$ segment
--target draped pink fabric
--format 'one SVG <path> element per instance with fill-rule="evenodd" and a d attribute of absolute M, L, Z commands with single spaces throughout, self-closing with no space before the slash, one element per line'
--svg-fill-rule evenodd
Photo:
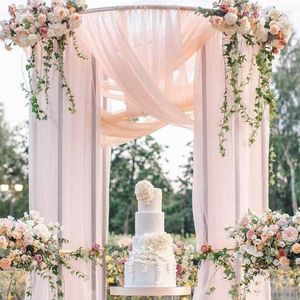
<path fill-rule="evenodd" d="M 268 119 L 263 121 L 263 130 L 259 133 L 256 144 L 249 149 L 247 141 L 249 130 L 238 117 L 233 120 L 232 129 L 228 136 L 226 157 L 221 157 L 218 148 L 218 125 L 221 118 L 220 109 L 224 92 L 224 66 L 222 54 L 222 36 L 215 32 L 207 21 L 193 12 L 176 9 L 132 9 L 118 11 L 96 12 L 83 16 L 83 23 L 77 33 L 80 50 L 90 58 L 86 61 L 76 58 L 72 44 L 67 48 L 65 70 L 76 97 L 77 113 L 72 115 L 68 112 L 66 99 L 59 87 L 59 78 L 53 73 L 50 104 L 48 108 L 49 120 L 41 123 L 31 120 L 30 171 L 30 197 L 31 207 L 38 210 L 50 220 L 63 222 L 65 235 L 71 242 L 71 247 L 90 245 L 95 239 L 104 242 L 108 230 L 107 221 L 108 216 L 107 189 L 109 170 L 107 151 L 109 146 L 124 143 L 135 138 L 149 134 L 168 124 L 195 129 L 193 209 L 198 245 L 208 241 L 215 249 L 230 245 L 223 231 L 225 225 L 233 223 L 250 208 L 260 214 L 268 206 Z M 82 263 L 81 268 L 90 276 L 90 280 L 84 283 L 65 274 L 66 300 L 92 299 L 105 300 L 105 279 L 102 272 Z M 209 297 L 205 294 L 213 268 L 207 263 L 200 268 L 194 300 L 227 299 L 228 285 L 219 274 L 214 281 L 218 292 Z M 244 95 L 244 102 L 249 107 L 253 106 L 254 92 L 257 82 L 256 72 Z M 37 283 L 35 299 L 48 299 L 45 283 Z M 268 284 L 262 286 L 263 293 L 254 299 L 269 299 Z M 244 65 L 247 74 L 249 63 Z M 251 49 L 246 49 L 248 53 L 251 58 Z"/>

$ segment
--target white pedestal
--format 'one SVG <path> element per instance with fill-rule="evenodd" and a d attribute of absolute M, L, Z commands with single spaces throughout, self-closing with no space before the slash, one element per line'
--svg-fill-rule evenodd
<path fill-rule="evenodd" d="M 137 288 L 117 287 L 111 287 L 110 290 L 110 295 L 115 296 L 186 296 L 191 294 L 191 287 L 181 287 L 165 288 L 161 287 L 153 288 Z"/>

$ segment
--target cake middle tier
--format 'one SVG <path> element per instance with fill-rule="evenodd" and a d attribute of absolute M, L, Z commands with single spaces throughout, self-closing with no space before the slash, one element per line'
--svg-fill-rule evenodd
<path fill-rule="evenodd" d="M 135 217 L 135 235 L 137 236 L 141 236 L 146 233 L 164 233 L 164 212 L 148 211 L 146 212 L 136 212 Z"/>

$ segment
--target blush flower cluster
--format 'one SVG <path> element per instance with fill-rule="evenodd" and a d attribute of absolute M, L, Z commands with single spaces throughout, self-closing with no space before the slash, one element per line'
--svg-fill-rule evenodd
<path fill-rule="evenodd" d="M 239 33 L 245 35 L 256 43 L 262 46 L 267 46 L 271 48 L 273 53 L 278 54 L 283 47 L 287 44 L 292 34 L 293 29 L 291 24 L 287 15 L 281 12 L 273 7 L 264 9 L 256 3 L 251 3 L 247 1 L 229 0 L 222 0 L 219 2 L 214 2 L 213 4 L 215 11 L 213 15 L 209 17 L 209 21 L 216 29 L 229 35 L 233 35 L 235 33 Z"/>
<path fill-rule="evenodd" d="M 90 250 L 81 248 L 75 251 L 68 251 L 66 254 L 62 249 L 62 245 L 68 241 L 60 238 L 62 227 L 57 223 L 45 224 L 43 219 L 36 210 L 29 213 L 25 213 L 23 218 L 17 220 L 11 217 L 3 218 L 0 219 L 0 271 L 17 270 L 21 270 L 27 272 L 34 272 L 43 278 L 47 278 L 49 282 L 49 286 L 52 290 L 53 298 L 58 299 L 63 299 L 62 285 L 62 281 L 59 274 L 59 268 L 63 267 L 69 270 L 72 274 L 76 274 L 80 277 L 85 277 L 85 275 L 80 273 L 77 269 L 75 271 L 69 262 L 72 260 L 78 260 L 93 261 L 97 262 L 101 257 L 102 249 L 98 244 L 93 244 Z M 27 292 L 30 296 L 30 287 Z"/>
<path fill-rule="evenodd" d="M 0 39 L 5 42 L 5 47 L 9 50 L 15 45 L 22 47 L 33 47 L 40 41 L 53 38 L 59 38 L 72 32 L 81 25 L 81 16 L 79 12 L 85 9 L 86 5 L 83 0 L 77 1 L 67 1 L 66 3 L 61 0 L 52 0 L 51 6 L 47 6 L 40 0 L 28 0 L 27 5 L 10 5 L 8 9 L 11 19 L 8 21 L 2 21 L 1 24 L 2 29 L 0 33 Z"/>
<path fill-rule="evenodd" d="M 31 54 L 27 62 L 26 67 L 29 77 L 29 85 L 22 84 L 22 87 L 31 106 L 32 111 L 38 120 L 43 120 L 47 119 L 47 111 L 49 100 L 50 78 L 50 73 L 53 69 L 60 74 L 61 82 L 61 87 L 67 97 L 69 104 L 68 110 L 73 113 L 76 112 L 75 97 L 66 78 L 64 70 L 64 52 L 71 39 L 75 52 L 79 58 L 86 59 L 80 52 L 75 33 L 77 28 L 81 25 L 82 21 L 81 12 L 87 8 L 84 0 L 52 0 L 49 7 L 41 0 L 28 0 L 26 5 L 17 5 L 11 4 L 8 9 L 10 20 L 5 20 L 0 22 L 0 38 L 4 43 L 6 49 L 11 50 L 14 46 L 29 49 Z M 33 84 L 33 74 L 36 81 Z"/>
<path fill-rule="evenodd" d="M 300 210 L 292 217 L 286 214 L 269 210 L 261 217 L 250 212 L 242 218 L 240 222 L 234 226 L 229 226 L 225 228 L 228 237 L 234 241 L 234 246 L 230 249 L 214 250 L 210 245 L 205 244 L 200 247 L 200 252 L 201 260 L 210 260 L 218 267 L 223 267 L 225 276 L 228 280 L 232 281 L 237 280 L 238 284 L 233 284 L 230 291 L 233 299 L 241 299 L 235 297 L 239 290 L 244 290 L 244 297 L 250 290 L 250 286 L 256 282 L 257 275 L 261 275 L 276 278 L 280 272 L 292 272 L 298 270 L 300 265 Z M 243 277 L 238 279 L 235 267 L 237 262 L 241 265 Z M 297 285 L 300 278 L 296 278 Z"/>

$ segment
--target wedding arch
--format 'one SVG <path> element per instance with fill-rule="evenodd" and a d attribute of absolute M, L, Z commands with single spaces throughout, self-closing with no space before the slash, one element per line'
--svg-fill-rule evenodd
<path fill-rule="evenodd" d="M 47 115 L 47 121 L 39 121 L 33 113 L 30 119 L 30 207 L 38 211 L 50 221 L 56 220 L 63 225 L 65 237 L 70 240 L 70 247 L 88 246 L 97 241 L 105 245 L 108 231 L 109 185 L 109 172 L 110 166 L 109 147 L 149 134 L 169 124 L 185 127 L 194 130 L 194 175 L 193 208 L 198 248 L 205 241 L 216 248 L 231 247 L 223 232 L 224 224 L 234 224 L 250 209 L 261 215 L 268 207 L 268 186 L 269 116 L 266 108 L 261 117 L 261 126 L 256 134 L 256 141 L 250 148 L 248 141 L 251 130 L 243 120 L 243 116 L 236 114 L 228 121 L 231 129 L 226 136 L 226 155 L 222 157 L 219 150 L 219 123 L 223 116 L 222 108 L 226 83 L 226 73 L 223 51 L 222 33 L 215 30 L 204 16 L 195 15 L 195 7 L 152 5 L 95 8 L 83 12 L 81 26 L 76 30 L 77 43 L 67 45 L 64 54 L 64 73 L 49 69 L 49 86 L 47 102 L 41 94 L 38 99 L 41 108 Z M 66 299 L 78 299 L 104 300 L 106 296 L 105 279 L 105 269 L 98 269 L 93 265 L 80 264 L 80 269 L 90 276 L 91 281 L 83 282 L 64 273 Z M 247 77 L 248 82 L 241 93 L 244 107 L 254 110 L 259 75 L 258 68 L 251 63 L 255 48 L 241 41 L 241 46 L 246 59 L 243 63 L 242 76 Z M 209 261 L 201 265 L 198 277 L 198 286 L 195 291 L 194 299 L 226 299 L 228 286 L 218 274 L 215 278 L 216 292 L 211 296 L 206 295 L 208 281 L 215 269 Z M 47 283 L 36 277 L 33 299 L 51 299 Z M 66 95 L 62 86 L 65 75 L 75 97 L 76 113 L 71 114 L 68 100 L 70 95 Z M 268 282 L 261 281 L 261 295 L 254 295 L 252 299 L 270 299 Z M 44 74 L 42 59 L 44 50 L 40 48 L 35 52 L 38 74 Z M 229 104 L 236 100 L 234 92 L 229 90 L 226 95 Z M 32 79 L 36 85 L 39 81 L 37 74 Z M 78 57 L 79 48 L 83 56 Z"/>

